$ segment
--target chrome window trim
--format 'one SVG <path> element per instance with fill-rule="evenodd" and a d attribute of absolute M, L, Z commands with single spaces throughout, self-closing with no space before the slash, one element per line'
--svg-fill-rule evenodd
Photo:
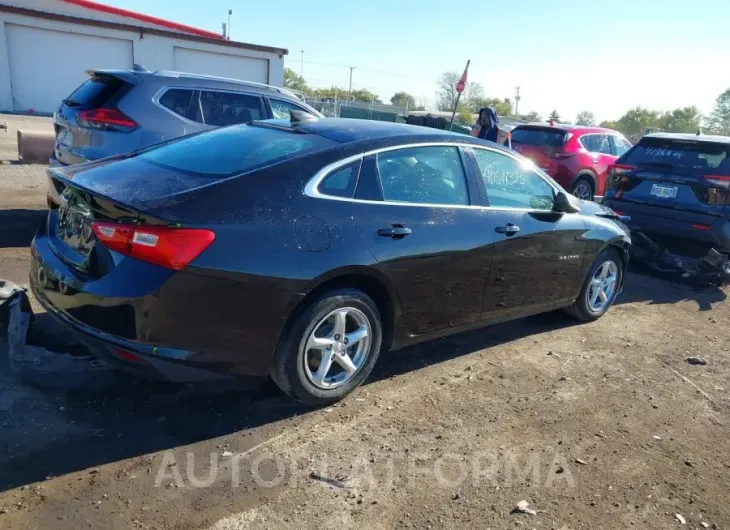
<path fill-rule="evenodd" d="M 322 180 L 335 170 L 358 160 L 363 161 L 365 157 L 381 153 L 410 148 L 435 146 L 440 147 L 473 148 L 493 152 L 511 158 L 520 164 L 529 163 L 531 167 L 555 192 L 563 191 L 544 176 L 539 168 L 528 159 L 512 153 L 485 146 L 467 143 L 441 142 L 420 142 L 416 143 L 385 147 L 350 156 L 327 165 L 318 171 L 306 184 L 303 193 L 310 198 L 362 204 L 394 206 L 420 207 L 454 209 L 484 210 L 489 211 L 534 212 L 546 213 L 554 211 L 544 209 L 473 205 L 455 205 L 389 201 L 377 201 L 333 196 L 319 192 L 318 187 Z"/>

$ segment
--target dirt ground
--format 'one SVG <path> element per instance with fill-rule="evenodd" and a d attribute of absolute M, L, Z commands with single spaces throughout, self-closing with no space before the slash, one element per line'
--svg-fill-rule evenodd
<path fill-rule="evenodd" d="M 338 406 L 310 411 L 291 402 L 267 382 L 238 382 L 214 387 L 155 383 L 122 376 L 107 388 L 63 390 L 33 387 L 9 373 L 4 351 L 0 351 L 0 528 L 288 529 L 303 528 L 470 528 L 603 529 L 730 528 L 730 379 L 727 291 L 715 288 L 699 290 L 632 271 L 617 305 L 599 322 L 579 326 L 557 312 L 444 339 L 384 356 L 369 382 Z M 35 226 L 42 221 L 45 196 L 43 167 L 0 166 L 0 278 L 27 283 L 28 246 Z M 533 513 L 513 513 L 519 501 L 527 501 Z M 691 355 L 707 360 L 706 366 L 687 363 Z M 41 314 L 36 321 L 41 327 L 50 321 Z"/>

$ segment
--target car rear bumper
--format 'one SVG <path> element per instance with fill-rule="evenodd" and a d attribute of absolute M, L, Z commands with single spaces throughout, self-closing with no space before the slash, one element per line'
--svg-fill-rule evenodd
<path fill-rule="evenodd" d="M 57 257 L 44 233 L 38 233 L 31 245 L 30 287 L 34 295 L 47 311 L 55 316 L 95 355 L 118 367 L 148 376 L 177 381 L 191 381 L 215 378 L 220 374 L 260 376 L 268 373 L 270 361 L 287 317 L 303 295 L 273 289 L 254 280 L 211 277 L 191 272 L 173 272 L 129 258 L 108 275 L 96 280 L 84 279 Z"/>
<path fill-rule="evenodd" d="M 706 252 L 711 247 L 723 253 L 730 253 L 730 220 L 726 217 L 683 211 L 643 204 L 607 199 L 602 202 L 616 212 L 631 217 L 627 224 L 631 230 L 639 229 L 648 235 L 668 241 L 674 241 L 677 246 L 691 246 L 698 247 L 696 253 Z"/>

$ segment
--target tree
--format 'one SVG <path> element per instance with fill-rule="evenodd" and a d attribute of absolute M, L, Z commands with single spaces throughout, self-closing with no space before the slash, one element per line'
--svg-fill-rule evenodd
<path fill-rule="evenodd" d="M 498 116 L 511 116 L 513 111 L 513 105 L 510 98 L 501 99 L 497 98 L 484 97 L 479 99 L 471 99 L 469 107 L 473 112 L 477 112 L 484 107 L 493 107 Z"/>
<path fill-rule="evenodd" d="M 307 84 L 304 78 L 289 68 L 284 68 L 284 86 L 291 89 L 309 93 L 310 89 Z"/>
<path fill-rule="evenodd" d="M 689 133 L 695 133 L 700 129 L 703 119 L 701 112 L 695 105 L 690 107 L 678 108 L 670 112 L 665 112 L 659 120 L 659 127 L 668 132 Z"/>
<path fill-rule="evenodd" d="M 456 86 L 462 75 L 457 72 L 445 72 L 438 78 L 437 103 L 438 110 L 443 111 L 448 111 L 453 110 L 459 95 L 456 90 Z M 463 107 L 466 107 L 465 98 L 461 100 Z"/>
<path fill-rule="evenodd" d="M 460 124 L 469 126 L 470 125 L 474 125 L 476 120 L 475 120 L 474 114 L 467 110 L 465 111 L 458 112 L 455 118 L 455 122 Z"/>
<path fill-rule="evenodd" d="M 390 102 L 395 106 L 411 110 L 415 110 L 417 106 L 416 103 L 415 97 L 408 93 L 403 91 L 401 91 L 396 93 L 391 97 Z"/>
<path fill-rule="evenodd" d="M 554 109 L 550 114 L 548 118 L 548 120 L 552 121 L 559 122 L 561 121 L 560 117 L 556 109 Z"/>
<path fill-rule="evenodd" d="M 618 130 L 627 136 L 634 137 L 639 136 L 642 132 L 644 128 L 651 127 L 659 127 L 661 115 L 658 111 L 646 109 L 638 106 L 626 112 L 617 122 Z"/>
<path fill-rule="evenodd" d="M 608 120 L 601 122 L 599 125 L 600 127 L 609 129 L 618 130 L 618 123 L 615 121 L 609 120 Z"/>
<path fill-rule="evenodd" d="M 337 99 L 341 101 L 348 101 L 348 91 L 349 90 L 333 86 L 328 89 L 318 89 L 319 96 L 322 98 Z M 349 96 L 349 100 L 366 102 L 369 103 L 373 101 L 377 103 L 381 103 L 381 99 L 377 95 L 366 89 L 362 89 L 358 90 L 353 90 Z"/>
<path fill-rule="evenodd" d="M 377 103 L 382 103 L 380 97 L 375 94 L 367 89 L 361 89 L 357 90 L 352 91 L 350 99 L 354 101 L 370 102 L 373 101 Z"/>
<path fill-rule="evenodd" d="M 712 133 L 722 135 L 730 135 L 730 89 L 726 89 L 716 100 L 715 105 L 713 110 L 707 121 L 707 124 Z"/>
<path fill-rule="evenodd" d="M 594 126 L 596 121 L 594 114 L 590 111 L 581 111 L 576 117 L 575 124 L 583 126 Z"/>

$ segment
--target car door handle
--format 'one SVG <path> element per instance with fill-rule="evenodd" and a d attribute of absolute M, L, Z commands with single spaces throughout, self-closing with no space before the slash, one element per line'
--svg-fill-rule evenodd
<path fill-rule="evenodd" d="M 377 231 L 378 235 L 385 237 L 390 237 L 394 239 L 399 239 L 404 237 L 412 233 L 411 229 L 398 224 L 394 224 L 389 227 L 378 229 Z"/>
<path fill-rule="evenodd" d="M 520 231 L 520 227 L 508 222 L 505 226 L 500 226 L 495 228 L 495 232 L 502 234 L 505 234 L 509 236 L 514 234 Z"/>

